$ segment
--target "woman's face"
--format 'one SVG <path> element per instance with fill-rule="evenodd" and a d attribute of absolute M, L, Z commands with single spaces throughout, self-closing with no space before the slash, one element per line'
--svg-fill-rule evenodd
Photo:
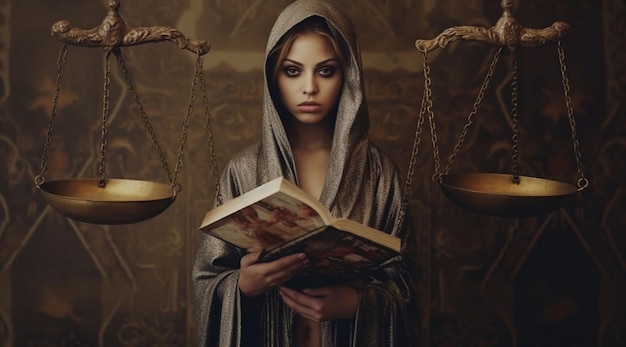
<path fill-rule="evenodd" d="M 339 98 L 343 81 L 343 73 L 339 59 L 331 43 L 327 37 L 314 33 L 306 33 L 297 37 L 293 42 L 284 60 L 280 63 L 277 83 L 281 100 L 288 112 L 300 123 L 313 124 L 320 122 L 326 118 L 328 114 L 334 111 Z"/>

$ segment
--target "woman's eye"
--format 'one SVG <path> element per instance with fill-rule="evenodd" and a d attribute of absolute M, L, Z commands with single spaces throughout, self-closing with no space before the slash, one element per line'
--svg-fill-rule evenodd
<path fill-rule="evenodd" d="M 329 77 L 335 74 L 336 69 L 332 67 L 324 67 L 320 69 L 319 68 L 318 72 L 321 76 L 325 77 Z"/>
<path fill-rule="evenodd" d="M 286 67 L 284 70 L 285 74 L 290 77 L 297 76 L 299 73 L 299 69 L 298 69 L 295 67 Z"/>

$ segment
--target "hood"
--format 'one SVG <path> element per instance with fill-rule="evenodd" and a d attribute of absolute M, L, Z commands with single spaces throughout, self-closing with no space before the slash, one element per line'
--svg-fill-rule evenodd
<path fill-rule="evenodd" d="M 298 183 L 295 171 L 295 165 L 290 145 L 282 122 L 271 96 L 268 82 L 271 78 L 271 72 L 268 66 L 270 54 L 283 36 L 293 27 L 309 17 L 318 16 L 325 19 L 335 39 L 341 48 L 344 65 L 344 82 L 337 113 L 329 166 L 323 191 L 320 200 L 328 206 L 332 204 L 342 180 L 336 178 L 342 177 L 355 149 L 359 147 L 359 142 L 366 141 L 369 122 L 363 87 L 361 56 L 355 30 L 348 16 L 341 7 L 332 1 L 316 0 L 298 0 L 286 7 L 277 19 L 270 33 L 265 53 L 264 76 L 264 111 L 262 123 L 262 139 L 264 151 L 261 155 L 267 160 L 262 179 L 266 180 L 282 175 L 294 182 Z"/>

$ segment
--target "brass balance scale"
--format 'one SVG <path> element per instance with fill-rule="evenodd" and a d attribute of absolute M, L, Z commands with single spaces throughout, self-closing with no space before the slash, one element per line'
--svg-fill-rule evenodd
<path fill-rule="evenodd" d="M 410 177 L 419 145 L 419 138 L 426 113 L 430 125 L 435 169 L 433 179 L 441 188 L 445 196 L 458 205 L 475 213 L 492 216 L 513 218 L 535 216 L 551 212 L 563 206 L 576 194 L 588 186 L 588 180 L 584 176 L 571 99 L 569 95 L 570 89 L 561 42 L 571 31 L 570 25 L 559 21 L 546 28 L 536 29 L 522 27 L 512 16 L 513 0 L 502 0 L 501 5 L 503 13 L 496 25 L 490 28 L 467 26 L 449 27 L 432 40 L 417 40 L 414 45 L 424 56 L 424 92 L 418 122 L 409 172 Z M 519 175 L 519 131 L 518 122 L 517 65 L 515 57 L 517 47 L 530 47 L 547 45 L 557 43 L 558 56 L 573 147 L 579 178 L 576 186 L 567 183 L 541 178 Z M 467 121 L 449 158 L 445 170 L 441 171 L 433 107 L 430 68 L 427 53 L 437 48 L 445 48 L 449 42 L 464 40 L 482 42 L 500 47 L 496 52 L 468 117 Z M 505 49 L 512 58 L 511 95 L 513 133 L 512 140 L 512 155 L 513 167 L 512 174 L 494 173 L 450 173 L 452 166 L 477 113 L 500 56 Z M 406 184 L 410 190 L 410 178 Z"/>
<path fill-rule="evenodd" d="M 180 172 L 189 123 L 198 88 L 201 90 L 214 175 L 217 175 L 217 166 L 214 152 L 206 88 L 203 73 L 203 55 L 209 52 L 210 44 L 206 41 L 192 40 L 174 28 L 162 26 L 130 28 L 119 14 L 120 0 L 108 0 L 109 12 L 98 27 L 86 30 L 72 27 L 69 21 L 63 20 L 55 23 L 51 30 L 52 35 L 63 43 L 58 59 L 56 85 L 41 164 L 41 173 L 35 177 L 35 184 L 50 205 L 65 216 L 83 222 L 98 224 L 128 224 L 143 221 L 158 215 L 169 207 L 182 188 L 177 179 Z M 100 152 L 99 177 L 56 180 L 47 182 L 44 176 L 47 169 L 49 148 L 51 147 L 62 75 L 67 56 L 67 44 L 85 47 L 103 47 L 105 57 L 103 103 Z M 143 107 L 121 53 L 121 47 L 161 41 L 169 41 L 175 43 L 181 48 L 196 53 L 195 71 L 181 137 L 176 166 L 173 173 L 170 169 L 159 143 L 155 132 Z M 169 179 L 169 184 L 143 180 L 106 178 L 106 158 L 109 115 L 110 59 L 111 54 L 116 57 L 129 89 L 160 158 L 163 168 Z"/>

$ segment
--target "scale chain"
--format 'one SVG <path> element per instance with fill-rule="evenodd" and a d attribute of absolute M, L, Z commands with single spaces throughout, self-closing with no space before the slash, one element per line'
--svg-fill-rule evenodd
<path fill-rule="evenodd" d="M 67 44 L 62 44 L 57 61 L 57 74 L 52 106 L 47 130 L 47 134 L 42 157 L 41 166 L 41 173 L 35 177 L 35 185 L 38 187 L 45 182 L 44 175 L 47 169 L 48 159 L 48 155 L 52 142 L 52 135 L 53 135 L 59 96 L 60 96 L 60 87 L 63 74 L 63 68 L 67 60 Z"/>
<path fill-rule="evenodd" d="M 211 160 L 212 168 L 212 173 L 214 177 L 216 198 L 218 205 L 220 205 L 223 203 L 223 199 L 220 188 L 219 172 L 215 150 L 213 133 L 211 123 L 211 117 L 208 100 L 208 94 L 204 77 L 203 68 L 201 67 L 198 73 L 200 86 L 202 94 L 204 109 L 204 116 L 206 123 L 206 129 L 207 141 L 209 148 Z"/>
<path fill-rule="evenodd" d="M 518 109 L 517 76 L 517 72 L 518 68 L 517 63 L 515 47 L 510 47 L 512 59 L 511 62 L 512 66 L 511 97 L 511 104 L 512 128 L 513 132 L 512 139 L 512 152 L 513 168 L 512 166 L 513 175 L 512 182 L 518 184 L 520 183 L 519 166 L 519 130 Z"/>
<path fill-rule="evenodd" d="M 200 77 L 200 72 L 203 68 L 203 62 L 201 56 L 198 54 L 195 65 L 195 71 L 190 93 L 189 101 L 185 118 L 183 122 L 183 126 L 180 144 L 177 157 L 177 163 L 175 167 L 174 175 L 171 183 L 174 193 L 180 192 L 181 188 L 180 184 L 176 181 L 182 167 L 182 162 L 188 131 L 190 120 L 190 115 L 192 114 L 196 96 L 197 87 Z"/>
<path fill-rule="evenodd" d="M 106 155 L 106 151 L 108 142 L 107 139 L 108 130 L 107 132 L 108 122 L 109 108 L 110 86 L 110 50 L 105 56 L 104 82 L 103 103 L 102 121 L 101 132 L 101 143 L 100 148 L 101 160 L 99 166 L 99 171 L 100 179 L 98 185 L 100 187 L 105 187 Z"/>
<path fill-rule="evenodd" d="M 173 178 L 166 160 L 165 154 L 160 146 L 156 133 L 153 128 L 147 114 L 144 109 L 139 97 L 124 60 L 121 53 L 118 49 L 115 53 L 119 65 L 121 69 L 127 84 L 128 84 L 129 90 L 138 108 L 140 114 L 153 143 L 153 145 L 159 156 L 164 170 L 165 171 L 170 182 L 172 182 Z"/>
<path fill-rule="evenodd" d="M 452 152 L 449 157 L 444 174 L 447 175 L 451 170 L 455 159 L 458 154 L 463 143 L 473 123 L 473 119 L 477 112 L 483 100 L 485 92 L 492 78 L 496 66 L 499 60 L 503 47 L 500 47 L 496 52 L 487 72 L 486 76 L 480 88 L 474 103 L 472 109 L 467 118 L 467 122 L 462 131 Z"/>
<path fill-rule="evenodd" d="M 588 179 L 584 175 L 583 167 L 576 132 L 576 123 L 574 118 L 572 102 L 571 98 L 569 94 L 570 88 L 569 81 L 566 70 L 564 50 L 563 51 L 561 40 L 558 41 L 557 50 L 561 73 L 564 92 L 565 100 L 573 144 L 574 153 L 577 166 L 577 170 L 580 177 L 577 183 L 578 188 L 582 189 L 588 186 Z"/>
<path fill-rule="evenodd" d="M 432 109 L 433 105 L 432 98 L 432 81 L 430 77 L 430 67 L 428 61 L 427 52 L 423 52 L 424 59 L 423 63 L 424 71 L 424 77 L 425 91 L 424 95 L 426 111 L 428 114 L 433 152 L 435 170 L 431 179 L 438 184 L 442 184 L 442 174 L 440 168 L 440 160 L 439 151 L 437 143 L 436 124 L 435 125 L 434 113 Z"/>
<path fill-rule="evenodd" d="M 413 146 L 409 163 L 406 180 L 402 197 L 402 202 L 401 209 L 399 213 L 399 217 L 396 223 L 396 228 L 398 231 L 400 227 L 405 218 L 406 213 L 406 209 L 408 206 L 408 197 L 412 188 L 412 181 L 416 160 L 419 150 L 419 146 L 421 142 L 421 135 L 423 126 L 425 110 L 425 95 L 426 91 L 423 92 L 422 102 L 419 113 L 415 132 Z"/>

